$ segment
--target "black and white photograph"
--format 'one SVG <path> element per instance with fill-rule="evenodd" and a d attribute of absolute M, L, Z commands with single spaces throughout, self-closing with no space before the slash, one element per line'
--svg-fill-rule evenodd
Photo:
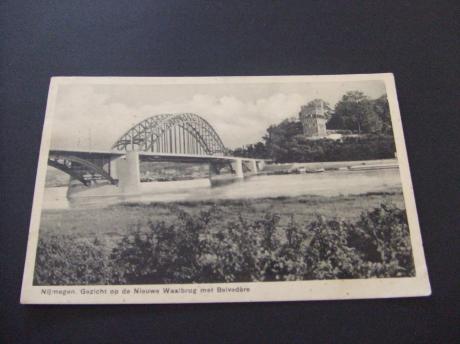
<path fill-rule="evenodd" d="M 389 74 L 309 76 L 164 78 L 82 77 L 56 77 L 51 80 L 37 175 L 21 301 L 25 303 L 147 303 L 272 301 L 396 297 L 429 295 L 430 291 L 393 76 Z"/>

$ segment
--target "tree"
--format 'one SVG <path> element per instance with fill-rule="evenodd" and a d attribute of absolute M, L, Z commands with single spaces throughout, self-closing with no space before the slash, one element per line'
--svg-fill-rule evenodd
<path fill-rule="evenodd" d="M 380 119 L 375 112 L 373 106 L 372 101 L 363 93 L 359 91 L 348 91 L 335 106 L 335 115 L 340 117 L 346 129 L 357 130 L 358 134 L 376 132 L 380 131 L 382 124 Z"/>
<path fill-rule="evenodd" d="M 237 148 L 232 151 L 232 154 L 236 156 L 242 157 L 259 158 L 259 159 L 263 158 L 267 158 L 268 156 L 267 150 L 265 144 L 262 142 L 258 142 L 255 144 L 250 144 Z"/>
<path fill-rule="evenodd" d="M 290 160 L 290 149 L 294 144 L 294 138 L 298 135 L 302 135 L 302 126 L 299 121 L 287 120 L 283 120 L 280 124 L 276 125 L 271 125 L 267 130 L 267 134 L 263 138 L 265 142 L 266 149 L 269 156 L 276 161 L 282 162 Z"/>
<path fill-rule="evenodd" d="M 330 117 L 326 125 L 328 130 L 341 130 L 346 129 L 346 127 L 342 118 L 334 112 L 332 112 Z"/>
<path fill-rule="evenodd" d="M 392 132 L 392 128 L 390 111 L 388 102 L 386 94 L 378 98 L 373 101 L 373 108 L 376 114 L 379 118 L 382 123 L 382 127 L 381 131 L 386 134 L 391 134 Z"/>

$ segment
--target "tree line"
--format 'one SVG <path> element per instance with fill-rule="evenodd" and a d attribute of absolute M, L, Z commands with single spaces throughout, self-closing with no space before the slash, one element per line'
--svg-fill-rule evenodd
<path fill-rule="evenodd" d="M 338 141 L 327 138 L 312 140 L 304 136 L 301 122 L 296 119 L 285 119 L 281 123 L 269 126 L 261 141 L 254 144 L 250 144 L 234 150 L 233 155 L 240 156 L 271 159 L 276 162 L 302 162 L 325 161 L 362 160 L 390 158 L 394 157 L 395 148 L 388 101 L 386 94 L 376 99 L 372 99 L 360 91 L 350 91 L 343 95 L 339 102 L 333 108 L 326 102 L 320 99 L 313 100 L 305 106 L 310 107 L 317 107 L 320 103 L 324 111 L 328 130 L 333 130 L 337 133 L 348 134 Z"/>

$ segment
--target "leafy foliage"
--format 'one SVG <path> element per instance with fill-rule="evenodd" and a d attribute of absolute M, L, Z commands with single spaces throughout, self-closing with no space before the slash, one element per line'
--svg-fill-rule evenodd
<path fill-rule="evenodd" d="M 335 219 L 327 220 L 319 216 L 314 222 L 299 225 L 292 215 L 287 224 L 282 225 L 281 215 L 268 212 L 259 220 L 247 221 L 240 215 L 238 221 L 222 224 L 220 208 L 214 206 L 202 211 L 196 216 L 192 216 L 174 205 L 177 217 L 170 225 L 164 222 L 150 223 L 146 226 L 138 226 L 131 232 L 121 238 L 115 247 L 108 249 L 98 240 L 81 240 L 68 236 L 50 236 L 39 239 L 34 283 L 38 285 L 107 284 L 193 283 L 298 280 L 413 276 L 415 272 L 405 211 L 387 203 L 363 214 L 356 223 Z"/>
<path fill-rule="evenodd" d="M 313 232 L 313 236 L 306 251 L 306 257 L 309 267 L 306 274 L 307 279 L 322 279 L 345 278 L 358 278 L 360 275 L 357 269 L 362 263 L 361 256 L 355 247 L 349 245 L 348 240 L 349 233 L 347 224 L 336 220 L 328 221 L 319 216 L 318 220 L 310 224 L 309 230 Z"/>
<path fill-rule="evenodd" d="M 97 237 L 94 240 L 80 239 L 74 235 L 52 235 L 39 239 L 37 248 L 35 273 L 34 278 L 34 284 L 39 285 L 62 285 L 85 284 L 106 284 L 110 283 L 111 275 L 111 268 L 102 244 Z"/>
<path fill-rule="evenodd" d="M 344 129 L 356 130 L 358 134 L 365 133 L 373 133 L 381 131 L 382 122 L 375 112 L 371 99 L 359 91 L 348 91 L 335 106 L 335 117 L 339 117 L 344 126 Z"/>
<path fill-rule="evenodd" d="M 236 156 L 245 157 L 270 158 L 269 157 L 269 153 L 267 150 L 267 148 L 263 142 L 259 142 L 255 144 L 249 144 L 240 148 L 233 150 L 232 154 Z"/>
<path fill-rule="evenodd" d="M 393 158 L 395 150 L 395 144 L 392 136 L 384 135 L 370 135 L 358 137 L 346 137 L 340 141 L 336 141 L 328 139 L 308 140 L 302 134 L 291 137 L 286 136 L 276 142 L 268 141 L 268 150 L 272 159 L 277 162 L 285 163 L 290 162 L 309 162 L 332 161 L 367 160 Z"/>
<path fill-rule="evenodd" d="M 381 128 L 381 132 L 387 134 L 391 134 L 392 132 L 392 128 L 390 112 L 388 100 L 386 95 L 382 95 L 382 96 L 373 101 L 373 109 L 379 118 L 382 124 Z"/>
<path fill-rule="evenodd" d="M 391 205 L 386 204 L 382 204 L 381 207 L 361 215 L 360 219 L 350 232 L 350 236 L 351 244 L 362 252 L 365 266 L 364 272 L 367 277 L 375 276 L 380 277 L 405 276 L 415 274 L 415 269 L 413 263 L 411 246 L 407 223 L 406 212 Z"/>

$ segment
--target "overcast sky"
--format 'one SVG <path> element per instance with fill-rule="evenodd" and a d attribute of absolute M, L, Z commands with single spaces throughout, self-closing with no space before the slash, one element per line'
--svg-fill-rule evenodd
<path fill-rule="evenodd" d="M 197 114 L 204 118 L 212 125 L 228 148 L 234 148 L 261 140 L 269 125 L 278 123 L 286 118 L 297 116 L 300 106 L 316 98 L 320 98 L 328 102 L 333 107 L 346 91 L 359 90 L 374 99 L 386 93 L 383 81 L 358 81 L 356 82 L 308 82 L 243 84 L 239 83 L 205 84 L 128 85 L 64 84 L 59 85 L 56 105 L 53 121 L 52 148 L 109 150 L 114 142 L 133 125 L 148 117 L 164 113 L 178 113 L 189 112 Z"/>

